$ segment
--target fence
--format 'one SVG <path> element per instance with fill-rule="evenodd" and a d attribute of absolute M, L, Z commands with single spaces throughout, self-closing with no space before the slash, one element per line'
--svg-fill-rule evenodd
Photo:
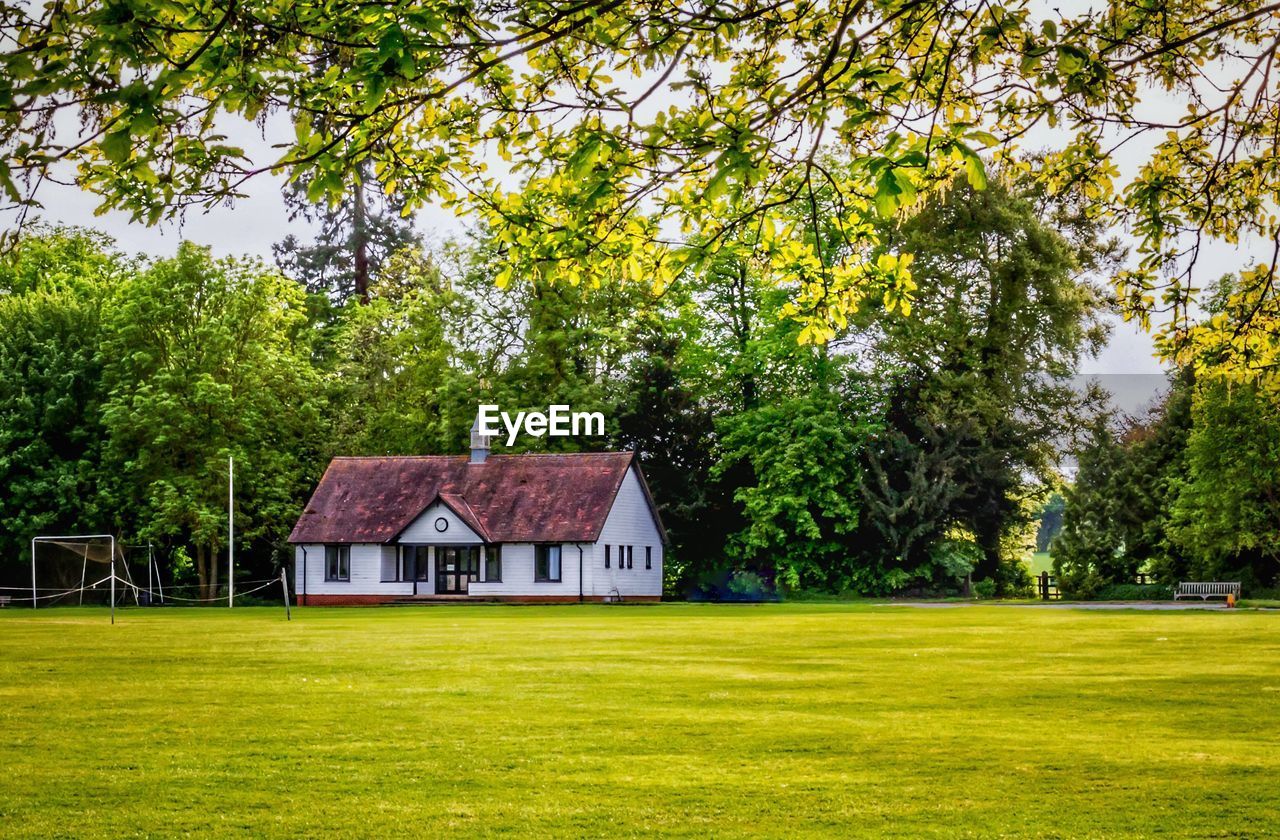
<path fill-rule="evenodd" d="M 1056 578 L 1046 571 L 1036 577 L 1036 583 L 1037 597 L 1041 600 L 1049 601 L 1061 599 L 1062 595 L 1056 584 Z"/>
<path fill-rule="evenodd" d="M 1036 590 L 1037 598 L 1044 601 L 1059 600 L 1063 597 L 1057 584 L 1056 577 L 1046 571 L 1035 577 Z M 1156 583 L 1153 576 L 1146 573 L 1140 573 L 1135 576 L 1133 583 L 1140 585 L 1148 585 Z"/>

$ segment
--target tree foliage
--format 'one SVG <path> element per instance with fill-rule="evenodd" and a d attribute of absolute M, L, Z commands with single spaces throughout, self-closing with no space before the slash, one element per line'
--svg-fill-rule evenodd
<path fill-rule="evenodd" d="M 1191 410 L 1191 430 L 1187 441 L 1185 477 L 1179 484 L 1170 510 L 1171 536 L 1189 559 L 1180 571 L 1198 579 L 1242 578 L 1252 586 L 1280 586 L 1280 404 L 1273 394 L 1252 384 L 1210 379 L 1197 388 Z"/>
<path fill-rule="evenodd" d="M 1041 126 L 1054 130 L 1057 143 L 1033 174 L 1052 193 L 1080 192 L 1092 214 L 1125 222 L 1139 239 L 1139 265 L 1113 274 L 1119 298 L 1144 323 L 1154 309 L 1172 309 L 1169 353 L 1184 346 L 1199 238 L 1279 237 L 1271 205 L 1280 193 L 1276 67 L 1280 17 L 1266 0 L 1111 1 L 1072 15 L 1020 0 L 1008 3 L 832 0 L 802 4 L 700 2 L 673 7 L 638 2 L 492 3 L 476 7 L 415 2 L 204 3 L 191 0 L 122 0 L 113 4 L 0 5 L 0 187 L 17 206 L 34 207 L 40 182 L 69 167 L 104 203 L 152 223 L 181 209 L 235 198 L 248 178 L 274 171 L 303 186 L 309 199 L 341 202 L 365 167 L 410 209 L 438 199 L 482 214 L 504 256 L 498 282 L 539 278 L 572 284 L 614 277 L 664 286 L 749 230 L 756 232 L 773 282 L 792 288 L 805 340 L 826 341 L 869 299 L 906 311 L 912 292 L 909 262 L 885 245 L 880 221 L 948 189 L 959 173 L 979 190 L 987 183 L 986 163 Z M 251 157 L 222 131 L 228 119 L 268 121 L 277 113 L 292 123 L 293 132 L 269 155 Z M 840 248 L 803 233 L 822 226 L 814 193 L 831 191 Z M 1137 138 L 1148 140 L 1151 150 L 1136 176 L 1122 182 L 1115 151 Z M 1181 114 L 1145 107 L 1153 92 L 1187 103 Z M 1272 286 L 1275 258 L 1252 274 L 1255 291 Z M 513 179 L 486 171 L 489 155 L 502 159 Z M 848 167 L 827 166 L 826 153 L 848 158 Z M 1266 320 L 1244 332 L 1264 335 Z"/>
<path fill-rule="evenodd" d="M 104 429 L 101 417 L 105 397 L 99 348 L 103 338 L 103 316 L 109 296 L 126 271 L 126 263 L 110 251 L 107 239 L 76 230 L 38 229 L 15 260 L 0 270 L 0 404 L 0 516 L 0 556 L 29 559 L 29 540 L 38 534 L 99 532 L 112 507 L 104 492 Z"/>
<path fill-rule="evenodd" d="M 862 494 L 866 500 L 870 553 L 885 552 L 882 561 L 910 569 L 927 568 L 933 545 L 956 529 L 974 539 L 984 555 L 973 571 L 978 578 L 995 578 L 1007 571 L 1011 589 L 1020 586 L 1021 544 L 1009 555 L 1010 540 L 1029 526 L 1039 499 L 1056 480 L 1057 453 L 1074 432 L 1074 418 L 1086 416 L 1096 395 L 1079 392 L 1071 378 L 1080 360 L 1104 343 L 1103 297 L 1093 278 L 1115 258 L 1115 245 L 1077 208 L 1046 203 L 1038 186 L 1016 173 L 1004 173 L 981 192 L 964 182 L 895 226 L 889 237 L 917 257 L 912 268 L 918 287 L 911 317 L 866 316 L 874 364 L 888 386 L 884 427 L 867 449 Z"/>
<path fill-rule="evenodd" d="M 1167 395 L 1142 418 L 1100 418 L 1078 456 L 1078 472 L 1074 484 L 1066 490 L 1062 530 L 1053 545 L 1053 560 L 1060 587 L 1069 594 L 1089 596 L 1112 584 L 1133 584 L 1139 572 L 1152 573 L 1165 582 L 1177 582 L 1189 568 L 1185 547 L 1173 532 L 1173 509 L 1184 480 L 1188 438 L 1192 425 L 1190 410 L 1194 385 L 1188 375 L 1172 378 Z"/>
<path fill-rule="evenodd" d="M 212 259 L 206 250 L 184 243 L 174 258 L 157 262 L 120 285 L 110 311 L 103 349 L 106 398 L 102 412 L 109 440 L 107 457 L 119 478 L 120 500 L 137 513 L 139 532 L 151 538 L 189 540 L 196 550 L 197 571 L 207 596 L 218 583 L 217 551 L 226 547 L 228 458 L 238 461 L 237 539 L 284 543 L 300 495 L 316 476 L 314 466 L 322 413 L 317 379 L 307 361 L 306 320 L 301 289 L 259 263 Z"/>

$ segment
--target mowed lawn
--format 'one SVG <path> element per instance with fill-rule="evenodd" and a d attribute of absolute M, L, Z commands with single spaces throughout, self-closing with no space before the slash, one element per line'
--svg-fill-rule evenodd
<path fill-rule="evenodd" d="M 833 605 L 299 609 L 287 624 L 282 609 L 124 610 L 114 628 L 101 608 L 0 611 L 0 837 L 244 836 L 325 837 L 537 835 L 830 836 L 1262 837 L 1280 834 L 1280 613 L 1113 612 L 1009 607 L 917 608 Z"/>

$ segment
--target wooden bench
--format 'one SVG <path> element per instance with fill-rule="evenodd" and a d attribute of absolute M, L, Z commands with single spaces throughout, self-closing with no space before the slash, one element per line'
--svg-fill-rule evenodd
<path fill-rule="evenodd" d="M 1206 600 L 1216 598 L 1240 600 L 1241 592 L 1241 584 L 1237 582 L 1182 582 L 1177 585 L 1174 595 L 1174 600 L 1196 597 Z"/>
<path fill-rule="evenodd" d="M 0 608 L 8 607 L 11 601 L 11 596 L 4 595 L 0 595 Z"/>

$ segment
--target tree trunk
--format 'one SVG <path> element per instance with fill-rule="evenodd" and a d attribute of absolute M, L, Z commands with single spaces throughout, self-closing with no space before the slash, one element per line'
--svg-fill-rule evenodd
<path fill-rule="evenodd" d="M 215 547 L 210 546 L 208 551 L 209 561 L 209 594 L 205 596 L 208 600 L 218 597 L 219 571 L 218 555 Z"/>
<path fill-rule="evenodd" d="M 745 265 L 738 267 L 733 286 L 733 326 L 740 361 L 746 359 L 751 337 L 751 307 L 748 298 L 748 273 Z M 743 371 L 740 379 L 742 407 L 748 410 L 756 407 L 758 400 L 757 382 L 753 371 Z"/>
<path fill-rule="evenodd" d="M 206 563 L 205 550 L 203 545 L 197 544 L 195 547 L 195 558 L 199 587 L 199 597 L 205 598 L 208 586 L 208 572 Z"/>
<path fill-rule="evenodd" d="M 369 271 L 368 240 L 364 188 L 363 183 L 356 181 L 353 214 L 353 269 L 355 293 L 362 304 L 369 304 Z"/>

